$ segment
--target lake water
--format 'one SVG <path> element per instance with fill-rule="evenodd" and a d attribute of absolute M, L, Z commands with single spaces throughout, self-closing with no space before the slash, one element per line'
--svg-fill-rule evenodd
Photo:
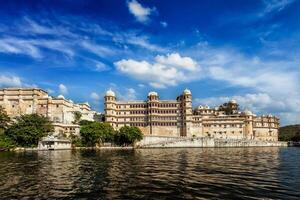
<path fill-rule="evenodd" d="M 20 153 L 12 152 L 0 152 L 0 199 L 65 199 L 69 198 L 78 199 L 198 199 L 300 199 L 300 148 L 286 148 L 268 147 L 266 148 L 208 148 L 148 149 L 126 150 L 66 151 L 24 152 Z"/>

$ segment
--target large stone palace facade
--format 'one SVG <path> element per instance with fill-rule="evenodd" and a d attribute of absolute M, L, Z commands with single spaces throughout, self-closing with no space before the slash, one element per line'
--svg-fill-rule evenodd
<path fill-rule="evenodd" d="M 96 112 L 91 109 L 89 103 L 81 103 L 77 104 L 70 100 L 66 99 L 61 95 L 57 97 L 53 97 L 49 96 L 47 92 L 41 89 L 37 88 L 5 88 L 0 90 L 0 106 L 4 108 L 8 115 L 12 118 L 25 114 L 31 114 L 36 113 L 48 117 L 54 123 L 55 133 L 65 133 L 66 135 L 73 134 L 79 134 L 79 125 L 73 124 L 74 118 L 74 112 L 80 112 L 82 116 L 81 119 L 84 120 L 94 121 L 94 119 Z"/>
<path fill-rule="evenodd" d="M 136 126 L 140 128 L 144 135 L 182 137 L 208 137 L 224 139 L 242 139 L 266 141 L 278 141 L 278 136 L 279 120 L 277 117 L 270 115 L 257 116 L 248 110 L 241 112 L 238 109 L 238 105 L 236 101 L 232 100 L 215 108 L 210 108 L 207 106 L 199 106 L 193 110 L 192 103 L 192 94 L 190 90 L 186 89 L 183 93 L 174 100 L 160 100 L 157 92 L 150 92 L 146 101 L 117 101 L 115 93 L 111 90 L 107 91 L 105 97 L 105 120 L 109 123 L 116 129 L 126 126 Z"/>

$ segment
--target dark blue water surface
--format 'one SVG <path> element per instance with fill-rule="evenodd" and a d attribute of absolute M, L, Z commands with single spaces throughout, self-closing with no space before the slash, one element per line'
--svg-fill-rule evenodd
<path fill-rule="evenodd" d="M 78 151 L 59 151 L 25 152 L 20 153 L 12 152 L 0 152 L 0 199 L 7 199 L 300 199 L 300 148 L 282 148 L 272 147 L 260 148 L 201 148 L 155 149 Z"/>

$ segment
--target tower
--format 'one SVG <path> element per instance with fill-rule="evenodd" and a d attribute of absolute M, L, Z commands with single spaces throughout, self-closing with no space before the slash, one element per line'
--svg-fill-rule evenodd
<path fill-rule="evenodd" d="M 181 135 L 179 136 L 191 137 L 192 125 L 192 113 L 193 115 L 192 106 L 192 94 L 190 90 L 186 89 L 183 91 L 182 98 L 182 125 L 181 123 L 182 128 Z"/>
<path fill-rule="evenodd" d="M 227 107 L 226 114 L 230 115 L 231 114 L 236 114 L 238 111 L 238 105 L 236 101 L 236 100 L 233 99 L 231 100 L 227 103 Z"/>
<path fill-rule="evenodd" d="M 105 101 L 105 121 L 112 125 L 113 128 L 116 128 L 116 97 L 114 92 L 110 89 L 106 92 L 104 99 Z"/>
<path fill-rule="evenodd" d="M 243 138 L 246 139 L 254 139 L 253 130 L 253 113 L 251 111 L 247 110 L 244 111 L 245 121 L 245 131 L 244 131 L 245 133 Z"/>
<path fill-rule="evenodd" d="M 153 115 L 157 115 L 155 114 L 157 109 L 158 109 L 158 101 L 159 97 L 157 93 L 155 92 L 149 92 L 148 95 L 148 118 L 149 130 L 149 134 L 152 135 L 154 131 L 153 130 L 153 126 L 155 126 L 154 119 Z"/>

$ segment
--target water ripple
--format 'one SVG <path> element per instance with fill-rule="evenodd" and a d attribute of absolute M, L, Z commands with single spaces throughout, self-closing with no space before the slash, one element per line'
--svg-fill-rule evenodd
<path fill-rule="evenodd" d="M 59 151 L 27 152 L 23 153 L 5 152 L 0 152 L 0 199 L 113 199 L 300 199 L 300 148 L 277 148 L 222 148 L 160 149 L 116 150 L 86 151 Z"/>

